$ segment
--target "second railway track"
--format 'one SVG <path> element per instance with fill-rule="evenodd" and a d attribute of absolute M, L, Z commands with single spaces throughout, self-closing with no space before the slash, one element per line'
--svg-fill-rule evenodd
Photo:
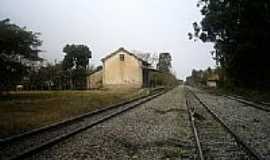
<path fill-rule="evenodd" d="M 27 156 L 37 152 L 65 139 L 69 137 L 85 130 L 105 121 L 114 117 L 120 114 L 138 106 L 151 100 L 167 92 L 168 91 L 162 91 L 153 95 L 141 97 L 133 100 L 121 103 L 116 105 L 110 106 L 104 109 L 89 113 L 84 114 L 74 118 L 67 120 L 48 126 L 38 129 L 19 135 L 4 139 L 4 140 L 0 141 L 0 159 L 9 159 L 7 160 L 16 159 L 20 159 Z"/>
<path fill-rule="evenodd" d="M 237 101 L 246 105 L 249 106 L 262 110 L 268 112 L 270 112 L 270 106 L 269 104 L 265 104 L 261 102 L 256 102 L 249 100 L 246 99 L 241 97 L 235 96 L 229 96 L 225 95 L 224 97 L 228 98 L 229 99 Z"/>
<path fill-rule="evenodd" d="M 186 89 L 186 101 L 189 112 L 191 118 L 194 134 L 198 148 L 198 153 L 201 160 L 215 159 L 240 160 L 244 159 L 251 160 L 263 160 L 264 158 L 253 149 L 242 139 L 223 122 L 221 118 L 220 118 L 201 101 L 190 89 Z"/>

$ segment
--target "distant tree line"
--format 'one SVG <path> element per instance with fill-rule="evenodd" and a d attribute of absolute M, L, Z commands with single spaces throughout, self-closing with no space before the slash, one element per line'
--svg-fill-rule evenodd
<path fill-rule="evenodd" d="M 50 63 L 39 65 L 37 70 L 35 67 L 31 70 L 29 70 L 27 75 L 25 75 L 26 78 L 27 79 L 21 82 L 24 86 L 24 89 L 33 90 L 61 90 L 74 89 L 79 90 L 86 89 L 86 76 L 95 68 L 89 65 L 89 58 L 91 58 L 91 52 L 87 46 L 83 45 L 73 45 L 75 44 L 69 45 L 68 44 L 63 48 L 63 52 L 67 54 L 65 56 L 63 60 L 57 63 L 56 60 L 54 65 Z"/>
<path fill-rule="evenodd" d="M 68 44 L 62 49 L 65 54 L 63 61 L 53 63 L 46 63 L 45 60 L 39 57 L 39 53 L 42 52 L 39 48 L 43 42 L 39 38 L 40 34 L 28 30 L 24 27 L 20 27 L 15 24 L 12 24 L 8 18 L 4 20 L 0 21 L 0 94 L 3 91 L 15 90 L 17 86 L 23 86 L 23 89 L 30 90 L 54 90 L 77 89 L 86 89 L 86 76 L 93 71 L 94 67 L 89 64 L 89 60 L 92 56 L 92 53 L 88 47 L 88 46 L 80 44 Z M 154 65 L 158 59 L 156 67 L 158 71 L 154 74 L 152 74 L 151 80 L 152 86 L 161 85 L 174 85 L 176 81 L 176 77 L 171 70 L 171 55 L 168 53 L 160 53 L 158 58 L 149 54 L 142 57 Z"/>
<path fill-rule="evenodd" d="M 69 71 L 65 70 L 64 71 L 63 61 L 54 64 L 50 63 L 43 64 L 39 66 L 38 65 L 38 69 L 34 69 L 28 72 L 22 81 L 18 83 L 23 85 L 25 90 L 65 90 L 74 89 L 78 90 L 85 89 L 85 81 L 86 75 L 91 72 L 94 68 L 93 66 L 87 66 L 85 71 L 81 69 L 79 70 L 74 69 Z"/>
<path fill-rule="evenodd" d="M 67 44 L 63 49 L 65 56 L 62 62 L 52 64 L 50 63 L 44 64 L 44 59 L 40 58 L 38 54 L 42 51 L 38 48 L 41 46 L 42 42 L 39 38 L 40 33 L 29 31 L 24 27 L 23 28 L 11 23 L 9 19 L 0 21 L 0 86 L 0 91 L 4 91 L 15 90 L 17 84 L 23 85 L 24 89 L 32 90 L 71 89 L 85 89 L 86 84 L 86 75 L 93 70 L 93 66 L 89 66 L 89 59 L 91 58 L 92 54 L 89 48 L 84 45 Z"/>
<path fill-rule="evenodd" d="M 189 33 L 190 38 L 198 38 L 204 42 L 213 42 L 215 50 L 212 54 L 220 66 L 225 76 L 225 81 L 228 85 L 246 88 L 270 89 L 270 75 L 268 54 L 270 38 L 270 0 L 264 0 L 258 1 L 250 0 L 199 0 L 198 5 L 201 9 L 201 14 L 204 16 L 200 23 L 193 23 L 194 30 L 194 34 Z"/>
<path fill-rule="evenodd" d="M 218 77 L 218 86 L 223 86 L 224 81 L 224 77 L 220 67 L 213 69 L 209 67 L 205 70 L 199 70 L 193 69 L 191 75 L 187 77 L 185 83 L 192 86 L 203 87 L 207 85 L 207 81 L 212 78 L 214 77 Z"/>
<path fill-rule="evenodd" d="M 150 87 L 155 87 L 162 86 L 169 87 L 173 87 L 177 85 L 178 85 L 178 81 L 176 77 L 176 76 L 169 72 L 151 72 L 150 75 Z"/>

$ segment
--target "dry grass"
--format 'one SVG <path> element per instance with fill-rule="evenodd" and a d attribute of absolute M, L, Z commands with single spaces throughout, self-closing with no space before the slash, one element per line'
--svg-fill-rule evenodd
<path fill-rule="evenodd" d="M 120 89 L 122 90 L 84 91 L 39 91 L 17 92 L 12 93 L 8 96 L 0 97 L 0 137 L 9 136 L 21 132 L 46 125 L 55 122 L 81 114 L 86 112 L 93 111 L 108 105 L 117 103 L 121 101 L 136 97 L 142 94 L 145 94 L 145 92 L 141 90 L 129 89 Z"/>

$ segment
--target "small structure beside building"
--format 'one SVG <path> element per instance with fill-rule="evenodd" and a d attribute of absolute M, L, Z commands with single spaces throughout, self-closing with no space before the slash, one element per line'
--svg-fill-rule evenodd
<path fill-rule="evenodd" d="M 101 65 L 100 67 L 99 67 L 87 76 L 87 81 L 86 86 L 87 84 L 87 89 L 98 89 L 102 87 L 103 70 L 102 66 Z"/>
<path fill-rule="evenodd" d="M 219 76 L 217 74 L 214 74 L 210 75 L 207 79 L 207 86 L 211 88 L 217 88 L 217 85 L 219 80 Z"/>
<path fill-rule="evenodd" d="M 19 84 L 17 85 L 16 86 L 16 91 L 22 91 L 24 89 L 24 85 L 20 84 Z"/>
<path fill-rule="evenodd" d="M 136 88 L 147 87 L 150 83 L 149 76 L 151 71 L 150 64 L 127 50 L 123 48 L 119 48 L 119 49 L 113 52 L 104 58 L 102 59 L 103 65 L 101 69 L 94 72 L 90 74 L 87 78 L 87 89 L 94 89 L 103 87 L 106 88 L 114 88 L 121 87 Z"/>
<path fill-rule="evenodd" d="M 182 80 L 178 80 L 178 85 L 183 85 L 184 83 L 184 81 Z"/>

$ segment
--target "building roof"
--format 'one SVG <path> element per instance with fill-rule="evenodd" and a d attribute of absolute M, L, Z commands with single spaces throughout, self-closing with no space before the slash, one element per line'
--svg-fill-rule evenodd
<path fill-rule="evenodd" d="M 133 57 L 147 65 L 150 65 L 148 62 L 142 59 L 135 54 L 130 52 L 130 51 L 127 50 L 122 47 L 119 48 L 119 49 L 113 52 L 105 57 L 101 59 L 103 63 L 105 61 L 111 57 L 115 55 L 119 52 L 121 52 L 121 51 L 126 53 L 130 55 L 130 56 L 134 56 Z"/>
<path fill-rule="evenodd" d="M 104 68 L 102 66 L 98 66 L 98 67 L 87 75 L 88 76 L 89 76 L 97 72 L 102 70 Z"/>

